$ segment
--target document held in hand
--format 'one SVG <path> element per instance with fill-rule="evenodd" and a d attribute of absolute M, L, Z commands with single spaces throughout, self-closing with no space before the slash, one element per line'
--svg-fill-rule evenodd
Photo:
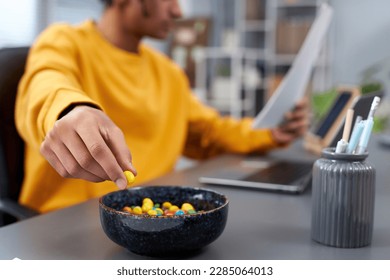
<path fill-rule="evenodd" d="M 292 65 L 287 73 L 269 100 L 264 107 L 255 118 L 253 124 L 253 128 L 261 128 L 274 127 L 278 125 L 283 121 L 283 117 L 285 113 L 292 109 L 295 103 L 303 97 L 313 69 L 330 25 L 333 13 L 333 10 L 327 3 L 322 3 L 319 12 L 312 25 Z"/>

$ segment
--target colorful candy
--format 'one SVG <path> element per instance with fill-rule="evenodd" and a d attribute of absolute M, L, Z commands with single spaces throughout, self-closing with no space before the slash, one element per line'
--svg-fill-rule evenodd
<path fill-rule="evenodd" d="M 147 214 L 151 216 L 157 216 L 157 211 L 152 209 L 148 211 Z"/>
<path fill-rule="evenodd" d="M 133 209 L 131 207 L 125 206 L 123 209 L 123 211 L 130 213 L 133 213 Z"/>
<path fill-rule="evenodd" d="M 133 207 L 126 206 L 121 209 L 125 212 L 137 215 L 142 215 L 157 216 L 181 216 L 186 214 L 191 215 L 198 213 L 190 203 L 186 202 L 182 204 L 180 208 L 176 205 L 174 205 L 170 202 L 166 201 L 161 204 L 159 203 L 154 203 L 152 199 L 148 198 L 143 198 L 141 206 L 131 206 Z"/>
<path fill-rule="evenodd" d="M 179 207 L 175 205 L 171 205 L 173 206 L 169 207 L 169 211 L 177 212 L 175 211 L 179 210 Z"/>
<path fill-rule="evenodd" d="M 188 213 L 188 210 L 194 210 L 194 207 L 189 203 L 183 203 L 181 207 L 181 209 L 187 211 Z"/>
<path fill-rule="evenodd" d="M 162 206 L 164 207 L 162 208 L 168 209 L 173 205 L 169 202 L 164 202 Z"/>
<path fill-rule="evenodd" d="M 137 206 L 133 208 L 133 213 L 137 215 L 141 215 L 142 213 L 142 208 L 139 206 Z"/>
<path fill-rule="evenodd" d="M 133 173 L 129 171 L 125 171 L 123 172 L 127 180 L 127 184 L 128 186 L 132 184 L 133 182 L 134 184 L 135 178 L 135 177 Z"/>

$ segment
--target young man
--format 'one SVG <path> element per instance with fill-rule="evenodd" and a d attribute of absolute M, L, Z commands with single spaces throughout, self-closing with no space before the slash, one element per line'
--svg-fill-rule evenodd
<path fill-rule="evenodd" d="M 177 0 L 106 0 L 106 7 L 99 21 L 87 21 L 79 26 L 58 24 L 48 28 L 38 39 L 31 49 L 25 74 L 20 85 L 16 108 L 16 120 L 18 129 L 26 143 L 26 172 L 20 202 L 42 213 L 75 204 L 126 186 L 125 169 L 137 174 L 137 184 L 165 174 L 173 169 L 178 158 L 181 154 L 200 159 L 226 152 L 244 153 L 251 152 L 261 152 L 287 145 L 303 134 L 307 126 L 306 103 L 298 104 L 297 109 L 287 114 L 285 126 L 272 129 L 256 130 L 251 129 L 251 119 L 235 120 L 219 116 L 216 111 L 202 104 L 192 95 L 186 78 L 182 71 L 166 57 L 141 43 L 145 36 L 162 39 L 166 38 L 175 20 L 182 15 Z"/>

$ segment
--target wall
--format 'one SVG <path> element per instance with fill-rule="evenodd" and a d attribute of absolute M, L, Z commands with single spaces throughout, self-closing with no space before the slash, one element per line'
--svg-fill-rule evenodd
<path fill-rule="evenodd" d="M 59 22 L 68 22 L 74 24 L 80 23 L 84 21 L 89 18 L 98 19 L 103 9 L 101 2 L 98 0 L 48 0 L 44 1 L 40 0 L 49 7 L 48 23 Z"/>
<path fill-rule="evenodd" d="M 390 60 L 390 0 L 330 0 L 331 5 L 333 6 L 335 11 L 331 37 L 332 43 L 332 80 L 334 84 L 350 83 L 353 84 L 360 83 L 362 78 L 362 72 L 368 67 L 387 58 Z M 210 5 L 207 0 L 188 0 L 191 5 L 191 10 L 193 15 L 208 15 L 212 13 Z"/>
<path fill-rule="evenodd" d="M 335 10 L 333 53 L 333 80 L 335 84 L 342 83 L 360 83 L 362 77 L 361 74 L 366 68 L 386 58 L 390 57 L 390 18 L 389 14 L 390 8 L 390 1 L 386 0 L 333 0 L 332 5 Z"/>

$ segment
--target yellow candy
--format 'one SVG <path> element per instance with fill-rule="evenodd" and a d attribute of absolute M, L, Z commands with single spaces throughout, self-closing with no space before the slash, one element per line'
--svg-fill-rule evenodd
<path fill-rule="evenodd" d="M 124 174 L 127 180 L 127 184 L 130 185 L 133 183 L 134 183 L 135 179 L 135 177 L 133 173 L 129 171 L 124 171 Z"/>
<path fill-rule="evenodd" d="M 175 205 L 172 205 L 169 209 L 169 211 L 175 211 L 179 210 L 179 207 Z"/>
<path fill-rule="evenodd" d="M 162 206 L 164 209 L 168 209 L 173 205 L 169 202 L 164 202 L 162 205 Z"/>
<path fill-rule="evenodd" d="M 183 211 L 194 210 L 194 207 L 189 203 L 183 203 L 181 207 L 181 208 Z"/>
<path fill-rule="evenodd" d="M 142 202 L 143 206 L 145 204 L 151 204 L 153 207 L 154 205 L 153 201 L 149 198 L 144 198 Z"/>
<path fill-rule="evenodd" d="M 147 212 L 149 214 L 147 215 L 153 216 L 157 216 L 157 211 L 152 209 Z"/>
<path fill-rule="evenodd" d="M 137 206 L 133 208 L 133 213 L 138 215 L 142 214 L 142 210 L 140 206 Z"/>
<path fill-rule="evenodd" d="M 142 208 L 142 212 L 147 213 L 149 213 L 147 212 L 153 208 L 153 205 L 146 203 L 148 204 L 143 204 L 141 208 Z"/>

